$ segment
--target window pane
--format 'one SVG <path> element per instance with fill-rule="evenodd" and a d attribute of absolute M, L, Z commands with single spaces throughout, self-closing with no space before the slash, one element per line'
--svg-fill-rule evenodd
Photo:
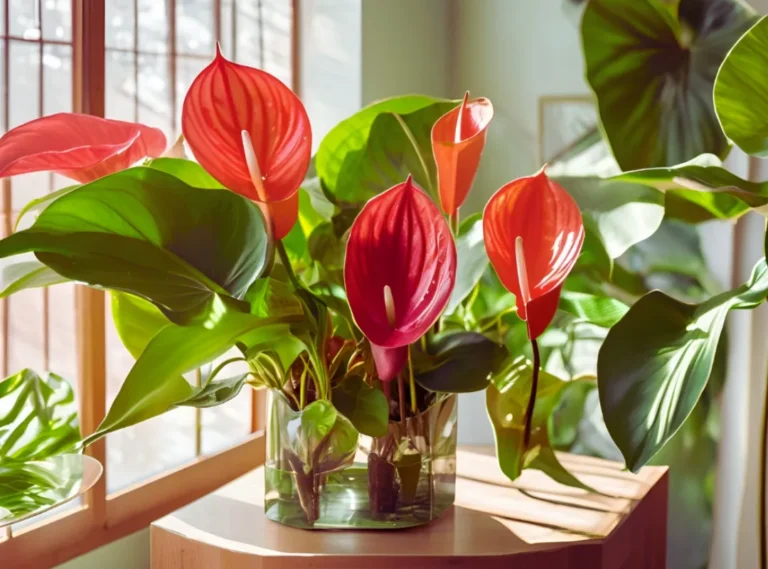
<path fill-rule="evenodd" d="M 11 0 L 9 4 L 9 15 L 10 35 L 30 40 L 37 40 L 41 38 L 40 23 L 40 15 L 38 11 L 38 4 L 37 0 Z"/>
<path fill-rule="evenodd" d="M 71 12 L 72 0 L 42 0 L 43 7 L 42 20 L 43 38 L 47 40 L 67 41 L 71 41 L 72 37 L 72 14 Z"/>
<path fill-rule="evenodd" d="M 43 107 L 45 115 L 61 112 L 72 112 L 72 46 L 52 45 L 44 45 L 43 60 L 44 80 L 44 94 Z"/>
<path fill-rule="evenodd" d="M 213 0 L 177 0 L 176 17 L 176 51 L 180 54 L 192 54 L 207 55 L 212 54 L 214 49 L 213 10 Z"/>
<path fill-rule="evenodd" d="M 138 82 L 139 104 L 138 121 L 154 127 L 161 128 L 170 139 L 173 133 L 171 132 L 172 120 L 170 106 L 171 95 L 169 75 L 170 71 L 170 63 L 169 56 L 161 55 L 139 55 L 139 71 Z"/>
<path fill-rule="evenodd" d="M 176 74 L 177 88 L 176 95 L 177 101 L 176 105 L 175 132 L 180 134 L 181 130 L 181 114 L 184 98 L 193 80 L 202 69 L 211 62 L 207 59 L 184 57 L 178 56 L 176 66 Z"/>
<path fill-rule="evenodd" d="M 137 0 L 109 0 L 105 6 L 105 32 L 106 36 L 105 41 L 107 47 L 132 50 L 134 47 L 134 27 L 135 23 L 134 12 L 134 2 Z"/>
<path fill-rule="evenodd" d="M 211 454 L 229 447 L 246 438 L 250 432 L 250 416 L 252 390 L 249 386 L 245 386 L 239 395 L 234 399 L 220 406 L 202 410 L 202 454 Z M 237 362 L 226 367 L 216 379 L 220 380 L 238 375 L 247 372 L 248 366 L 242 362 Z M 220 362 L 232 357 L 242 356 L 238 350 L 234 349 L 217 360 Z"/>
<path fill-rule="evenodd" d="M 131 121 L 135 120 L 137 113 L 134 96 L 136 92 L 134 73 L 134 53 L 128 53 L 108 51 L 106 55 L 105 98 L 105 114 L 109 118 Z"/>
<path fill-rule="evenodd" d="M 292 9 L 290 0 L 263 0 L 262 12 L 264 39 L 264 56 L 263 65 L 265 69 L 283 81 L 286 85 L 291 86 L 292 79 L 291 66 L 291 57 Z"/>
<path fill-rule="evenodd" d="M 138 0 L 139 22 L 139 48 L 142 52 L 161 53 L 169 53 L 169 48 L 168 43 L 169 31 L 167 15 L 168 15 L 168 2 L 172 0 Z"/>
<path fill-rule="evenodd" d="M 236 13 L 234 9 L 234 0 L 221 0 L 221 37 L 220 41 L 223 54 L 230 59 L 234 58 L 233 52 L 234 48 L 234 24 L 233 19 Z"/>

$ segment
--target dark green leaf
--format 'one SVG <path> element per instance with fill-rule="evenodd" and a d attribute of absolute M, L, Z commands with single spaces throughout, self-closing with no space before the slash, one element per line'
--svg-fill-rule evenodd
<path fill-rule="evenodd" d="M 479 282 L 489 263 L 485 249 L 483 237 L 482 218 L 480 214 L 475 214 L 462 222 L 458 237 L 456 239 L 457 261 L 456 282 L 449 302 L 445 310 L 445 314 L 452 314 L 459 305 L 470 293 Z"/>
<path fill-rule="evenodd" d="M 198 389 L 188 398 L 176 403 L 175 406 L 184 406 L 200 408 L 207 408 L 220 405 L 235 398 L 240 392 L 243 386 L 248 378 L 248 374 L 242 374 L 236 376 L 220 380 L 215 380 L 204 386 Z"/>
<path fill-rule="evenodd" d="M 130 294 L 118 292 L 112 292 L 110 296 L 111 300 L 111 312 L 117 333 L 123 344 L 132 356 L 138 359 L 151 339 L 163 328 L 172 324 L 155 305 L 143 299 Z"/>
<path fill-rule="evenodd" d="M 263 220 L 258 208 L 245 199 L 231 192 L 214 192 L 194 189 L 172 176 L 151 168 L 139 167 L 117 173 L 76 189 L 52 203 L 40 215 L 32 228 L 12 235 L 0 242 L 0 258 L 31 251 L 47 265 L 63 276 L 93 285 L 125 291 L 150 299 L 170 317 L 182 322 L 201 315 L 208 317 L 213 296 L 227 294 L 240 299 L 251 284 L 265 268 L 268 242 Z"/>
<path fill-rule="evenodd" d="M 590 488 L 571 475 L 559 462 L 551 447 L 549 436 L 549 421 L 554 410 L 558 405 L 564 389 L 569 383 L 543 371 L 539 375 L 537 394 L 532 424 L 531 440 L 527 449 L 524 444 L 525 416 L 531 389 L 532 375 L 532 364 L 522 356 L 514 359 L 509 358 L 509 363 L 496 375 L 486 391 L 486 401 L 489 417 L 494 429 L 497 454 L 501 469 L 510 480 L 515 480 L 526 467 L 540 470 L 559 482 L 567 485 L 589 490 Z"/>
<path fill-rule="evenodd" d="M 765 105 L 768 94 L 768 19 L 763 18 L 746 33 L 736 43 L 726 57 L 717 75 L 714 88 L 714 100 L 718 118 L 727 137 L 747 153 L 764 158 L 768 156 L 768 110 Z"/>
<path fill-rule="evenodd" d="M 26 228 L 33 220 L 28 219 L 31 215 L 35 214 L 39 215 L 45 208 L 59 198 L 69 193 L 80 186 L 78 185 L 72 185 L 49 193 L 39 198 L 33 199 L 24 206 L 19 213 L 15 225 L 15 230 Z"/>
<path fill-rule="evenodd" d="M 596 95 L 603 129 L 622 170 L 677 164 L 707 152 L 722 156 L 728 152 L 728 144 L 715 116 L 711 95 L 716 73 L 731 46 L 754 23 L 756 16 L 745 4 L 736 0 L 679 0 L 679 19 L 672 8 L 658 0 L 591 0 L 586 7 L 582 21 L 582 40 L 588 80 Z"/>
<path fill-rule="evenodd" d="M 351 421 L 352 425 L 362 434 L 373 437 L 380 437 L 386 435 L 388 431 L 389 407 L 387 399 L 381 390 L 370 387 L 359 377 L 350 377 L 345 379 L 336 387 L 332 391 L 332 402 L 336 409 Z"/>
<path fill-rule="evenodd" d="M 598 368 L 600 402 L 608 429 L 625 458 L 628 468 L 635 471 L 648 462 L 678 430 L 693 409 L 709 379 L 719 338 L 728 312 L 734 308 L 750 308 L 762 302 L 768 292 L 768 269 L 763 259 L 756 267 L 749 282 L 738 288 L 716 296 L 699 305 L 686 304 L 676 300 L 659 291 L 649 293 L 632 306 L 623 319 L 611 329 L 599 353 Z"/>
<path fill-rule="evenodd" d="M 429 356 L 423 364 L 415 366 L 414 372 L 416 381 L 424 388 L 433 391 L 456 393 L 463 393 L 483 390 L 488 386 L 491 374 L 500 366 L 507 354 L 507 350 L 483 335 L 475 332 L 456 332 L 443 335 L 429 348 Z"/>
<path fill-rule="evenodd" d="M 573 315 L 579 321 L 588 322 L 602 327 L 609 328 L 617 322 L 626 314 L 628 307 L 622 302 L 613 298 L 569 291 L 563 291 L 558 309 Z"/>
<path fill-rule="evenodd" d="M 396 184 L 404 181 L 409 174 L 413 174 L 415 182 L 434 196 L 436 189 L 436 171 L 431 146 L 431 127 L 438 118 L 457 105 L 456 101 L 442 100 L 424 96 L 411 95 L 388 99 L 372 104 L 340 123 L 328 133 L 319 146 L 316 157 L 317 174 L 330 192 L 339 200 L 361 202 Z"/>

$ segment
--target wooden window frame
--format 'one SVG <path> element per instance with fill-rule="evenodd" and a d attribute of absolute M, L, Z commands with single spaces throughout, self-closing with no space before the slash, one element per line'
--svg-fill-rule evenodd
<path fill-rule="evenodd" d="M 0 565 L 14 569 L 48 567 L 59 564 L 146 527 L 153 521 L 208 493 L 264 463 L 265 457 L 264 414 L 265 392 L 254 392 L 251 409 L 251 435 L 244 441 L 230 448 L 209 456 L 198 456 L 186 465 L 153 477 L 109 495 L 106 489 L 107 466 L 106 437 L 90 446 L 85 453 L 100 461 L 104 467 L 104 474 L 98 483 L 85 494 L 82 504 L 2 536 L 0 531 Z M 106 316 L 104 292 L 78 285 L 75 293 L 78 388 L 81 429 L 84 436 L 93 432 L 104 417 L 106 409 Z M 105 101 L 105 0 L 72 0 L 73 111 L 104 117 Z M 294 90 L 298 92 L 299 65 L 298 30 L 299 23 L 298 0 L 292 0 L 291 63 Z M 169 16 L 171 48 L 169 53 L 172 73 L 176 63 L 174 1 Z M 214 0 L 214 28 L 218 39 L 220 33 L 220 0 Z M 5 179 L 0 187 L 4 195 L 10 197 L 10 183 Z M 3 361 L 8 364 L 7 341 L 3 345 Z M 8 326 L 6 309 L 3 324 L 7 339 Z M 6 31 L 9 0 L 5 1 Z M 9 55 L 5 49 L 7 79 Z M 196 447 L 200 449 L 198 423 Z M 8 96 L 8 83 L 6 79 L 6 101 Z M 70 43 L 45 40 L 47 43 Z M 233 11 L 238 2 L 233 0 Z"/>

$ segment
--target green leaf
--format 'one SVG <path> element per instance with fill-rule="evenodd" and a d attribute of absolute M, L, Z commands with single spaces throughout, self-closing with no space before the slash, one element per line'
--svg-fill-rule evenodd
<path fill-rule="evenodd" d="M 755 268 L 749 282 L 736 289 L 718 295 L 701 304 L 687 304 L 674 299 L 659 291 L 648 293 L 633 305 L 621 321 L 611 329 L 599 352 L 598 365 L 598 383 L 601 405 L 608 430 L 624 456 L 628 468 L 635 471 L 648 462 L 678 430 L 693 409 L 706 385 L 712 369 L 717 346 L 728 311 L 735 308 L 750 308 L 762 303 L 768 293 L 768 269 L 763 259 Z"/>
<path fill-rule="evenodd" d="M 332 402 L 336 409 L 351 421 L 352 425 L 362 434 L 373 437 L 385 436 L 388 431 L 389 407 L 387 399 L 381 390 L 370 387 L 360 377 L 350 377 L 345 379 L 336 387 L 332 391 Z"/>
<path fill-rule="evenodd" d="M 316 449 L 320 443 L 329 435 L 336 421 L 337 415 L 337 411 L 333 404 L 327 400 L 316 400 L 302 410 L 301 415 L 300 427 L 302 432 L 302 439 L 306 449 Z M 304 464 L 311 464 L 310 460 L 306 459 Z"/>
<path fill-rule="evenodd" d="M 423 387 L 431 391 L 458 393 L 463 393 L 483 390 L 488 386 L 491 375 L 500 365 L 508 354 L 505 348 L 479 333 L 462 331 L 443 335 L 429 347 L 429 353 L 425 362 L 414 366 L 415 379 Z"/>
<path fill-rule="evenodd" d="M 141 298 L 130 294 L 113 291 L 110 296 L 112 317 L 119 337 L 128 351 L 134 358 L 138 359 L 150 341 L 161 329 L 172 324 L 155 305 Z"/>
<path fill-rule="evenodd" d="M 562 294 L 558 308 L 576 317 L 577 321 L 588 322 L 606 328 L 610 328 L 626 314 L 628 307 L 623 302 L 609 297 L 599 296 L 565 290 Z"/>
<path fill-rule="evenodd" d="M 340 123 L 329 132 L 320 144 L 316 157 L 316 167 L 318 175 L 327 189 L 340 201 L 362 202 L 396 184 L 404 181 L 409 174 L 413 174 L 415 182 L 434 196 L 436 191 L 436 170 L 431 147 L 431 128 L 438 118 L 456 106 L 458 102 L 417 95 L 410 95 L 388 99 L 372 104 Z"/>
<path fill-rule="evenodd" d="M 0 259 L 0 299 L 9 296 L 21 290 L 44 287 L 67 282 L 66 278 L 61 276 L 38 260 L 32 254 L 24 254 L 5 259 Z"/>
<path fill-rule="evenodd" d="M 29 216 L 33 214 L 38 214 L 57 199 L 81 186 L 77 185 L 72 185 L 49 193 L 39 198 L 33 199 L 24 206 L 19 213 L 14 228 L 15 231 L 23 227 L 22 221 L 26 221 Z"/>
<path fill-rule="evenodd" d="M 197 390 L 189 397 L 174 404 L 177 406 L 184 406 L 200 408 L 208 408 L 220 405 L 235 398 L 240 392 L 245 383 L 248 378 L 248 374 L 241 374 L 236 376 L 220 380 L 215 380 Z"/>
<path fill-rule="evenodd" d="M 587 78 L 597 98 L 602 127 L 622 170 L 671 165 L 689 160 L 703 152 L 724 156 L 730 148 L 715 115 L 711 94 L 717 70 L 731 47 L 756 19 L 754 12 L 739 0 L 680 0 L 678 14 L 659 0 L 590 0 L 583 15 L 581 31 Z"/>
<path fill-rule="evenodd" d="M 564 388 L 572 382 L 565 382 L 542 370 L 539 375 L 536 400 L 532 424 L 531 440 L 527 449 L 524 444 L 525 417 L 532 380 L 532 364 L 522 356 L 510 360 L 501 371 L 495 375 L 486 392 L 486 405 L 494 431 L 498 459 L 501 469 L 510 480 L 515 480 L 526 467 L 540 470 L 559 482 L 571 486 L 591 490 L 572 475 L 560 464 L 551 447 L 549 436 L 549 424 L 551 415 L 560 402 Z"/>
<path fill-rule="evenodd" d="M 722 167 L 722 163 L 716 156 L 704 154 L 685 163 L 666 168 L 652 168 L 627 172 L 612 178 L 616 180 L 650 185 L 666 193 L 668 209 L 671 196 L 698 206 L 696 210 L 677 211 L 675 216 L 691 222 L 698 222 L 710 219 L 732 219 L 740 216 L 752 208 L 766 214 L 764 210 L 768 200 L 768 183 L 751 182 L 738 177 Z"/>
<path fill-rule="evenodd" d="M 664 197 L 662 193 L 648 186 L 593 178 L 560 177 L 555 180 L 563 186 L 579 205 L 586 228 L 597 236 L 611 259 L 616 259 L 633 245 L 647 238 L 657 230 L 664 218 Z"/>
<path fill-rule="evenodd" d="M 766 109 L 766 99 L 768 95 L 768 19 L 763 17 L 737 41 L 723 62 L 716 77 L 714 89 L 714 99 L 716 112 L 726 136 L 747 153 L 764 158 L 768 156 L 768 109 Z"/>
<path fill-rule="evenodd" d="M 191 188 L 176 178 L 154 169 L 139 167 L 117 173 L 76 189 L 52 203 L 40 215 L 32 228 L 14 234 L 0 241 L 0 258 L 31 251 L 44 263 L 63 276 L 93 285 L 132 293 L 150 300 L 176 321 L 185 322 L 200 315 L 207 316 L 214 296 L 226 294 L 241 299 L 247 289 L 266 267 L 268 240 L 262 216 L 257 207 L 245 199 L 231 192 L 213 192 Z"/>
<path fill-rule="evenodd" d="M 63 378 L 49 372 L 44 378 L 29 369 L 25 369 L 0 382 L 0 464 L 10 461 L 42 460 L 54 455 L 72 450 L 80 437 L 77 415 L 77 407 L 71 386 Z"/>
<path fill-rule="evenodd" d="M 482 218 L 481 214 L 474 214 L 462 222 L 456 242 L 457 260 L 456 280 L 451 297 L 445 310 L 445 314 L 453 313 L 479 282 L 489 264 L 489 260 L 485 250 L 483 235 Z"/>
<path fill-rule="evenodd" d="M 160 157 L 150 161 L 149 167 L 171 175 L 188 185 L 194 188 L 207 189 L 225 189 L 225 187 L 216 180 L 199 164 L 193 161 L 180 158 Z"/>
<path fill-rule="evenodd" d="M 107 415 L 95 433 L 88 437 L 84 444 L 89 444 L 110 432 L 121 429 L 164 413 L 180 402 L 192 398 L 196 391 L 180 376 L 213 360 L 234 346 L 238 338 L 247 334 L 252 340 L 259 336 L 264 339 L 281 336 L 289 330 L 288 318 L 260 318 L 228 309 L 220 299 L 215 299 L 213 312 L 217 317 L 205 326 L 184 326 L 170 325 L 163 328 L 150 340 L 126 378 Z"/>

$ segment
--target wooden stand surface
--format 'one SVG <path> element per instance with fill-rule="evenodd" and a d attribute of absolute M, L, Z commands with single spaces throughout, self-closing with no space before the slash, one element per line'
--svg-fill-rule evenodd
<path fill-rule="evenodd" d="M 429 569 L 441 567 L 491 569 L 662 569 L 666 567 L 667 468 L 646 466 L 637 475 L 624 471 L 619 463 L 565 454 L 558 455 L 565 466 L 600 495 L 562 486 L 538 471 L 527 471 L 513 484 L 503 476 L 490 449 L 469 449 L 459 450 L 455 506 L 434 522 L 416 529 L 381 531 L 308 531 L 283 526 L 266 519 L 263 504 L 263 469 L 257 469 L 209 495 L 151 524 L 152 569 Z"/>

